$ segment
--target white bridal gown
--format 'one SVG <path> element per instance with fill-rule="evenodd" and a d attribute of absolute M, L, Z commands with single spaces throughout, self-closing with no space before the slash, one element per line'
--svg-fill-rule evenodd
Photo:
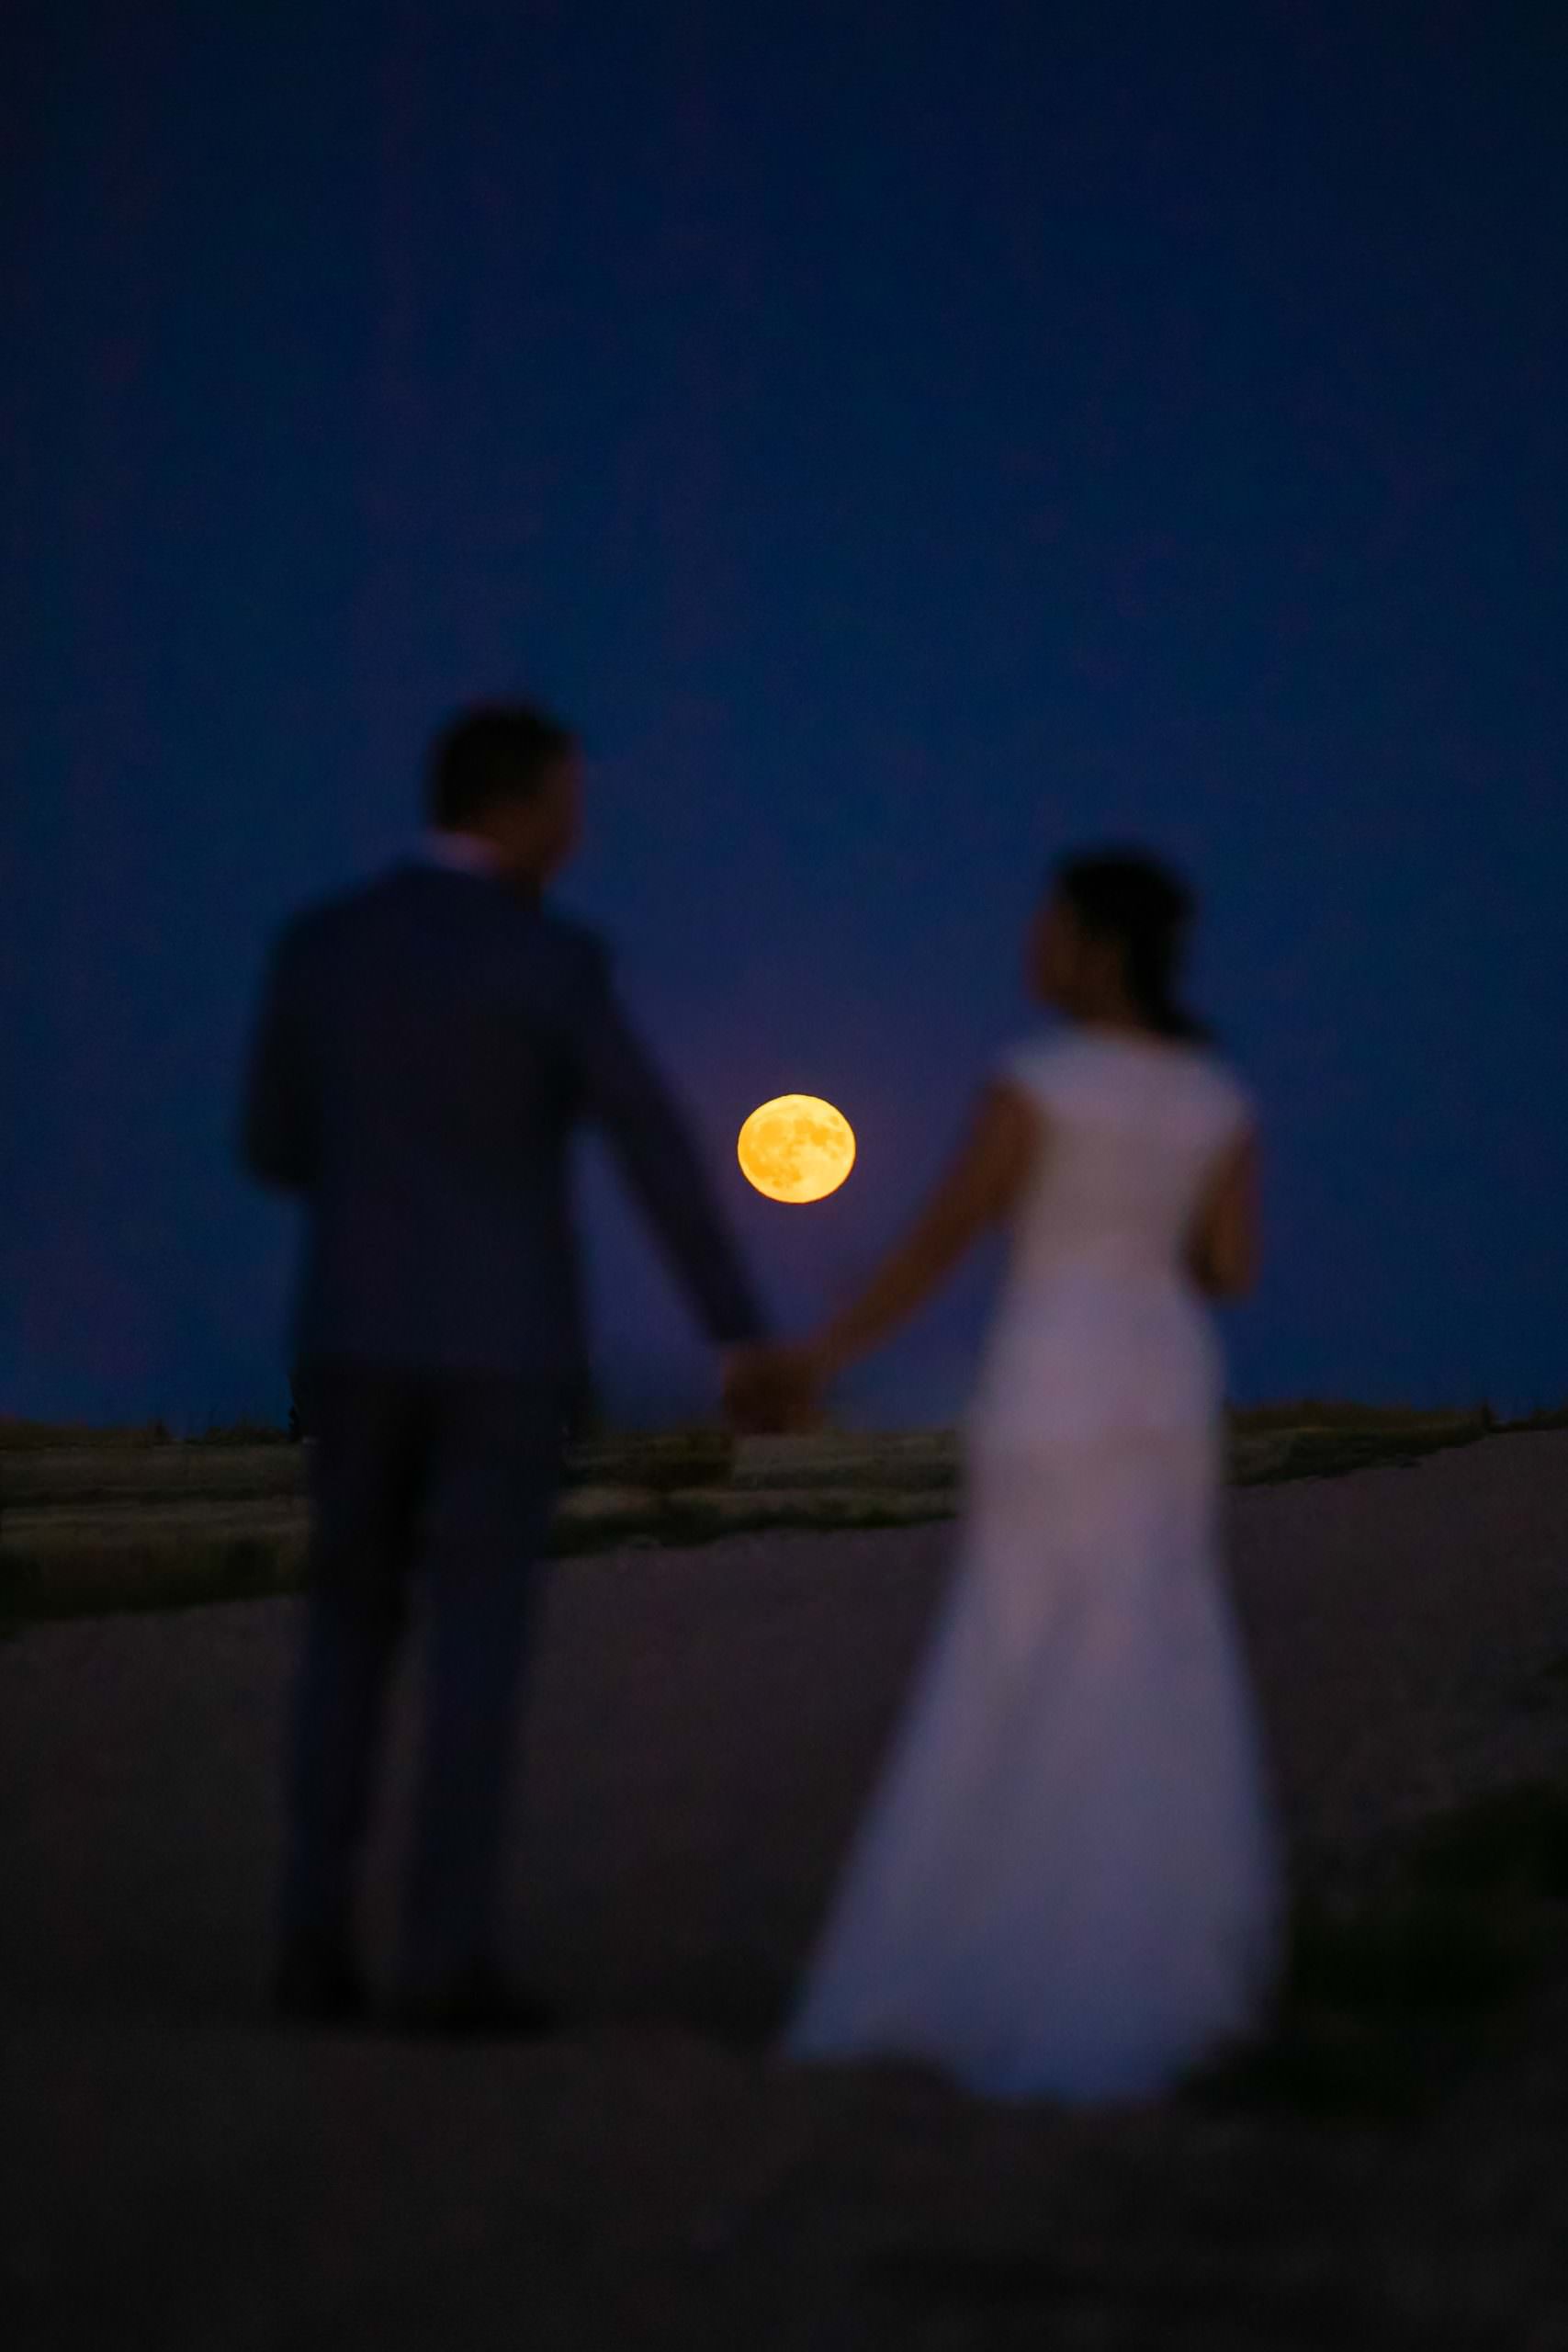
<path fill-rule="evenodd" d="M 1206 1311 L 1183 1269 L 1184 1240 L 1205 1181 L 1251 1115 L 1244 1091 L 1214 1056 L 1184 1045 L 1083 1031 L 1017 1050 L 1000 1072 L 1039 1108 L 1042 1148 L 1014 1226 L 1011 1262 L 968 1423 L 968 1502 L 956 1573 L 787 2034 L 785 2054 L 807 2061 L 899 2054 L 936 2064 L 976 2093 L 1087 2101 L 1149 2097 L 1260 2021 L 1278 1969 L 1283 1914 L 1280 1859 L 1258 1724 L 1218 1555 L 1223 1361 Z"/>

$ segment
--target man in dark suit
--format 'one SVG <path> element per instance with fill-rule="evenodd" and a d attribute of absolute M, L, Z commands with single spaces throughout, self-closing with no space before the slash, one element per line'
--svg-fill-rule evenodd
<path fill-rule="evenodd" d="M 541 892 L 576 844 L 580 761 L 570 732 L 535 708 L 496 705 L 464 714 L 435 742 L 429 768 L 430 831 L 423 854 L 288 923 L 273 953 L 253 1046 L 243 1114 L 243 1157 L 257 1178 L 303 1196 L 309 1227 L 295 1343 L 314 1439 L 311 1589 L 293 1722 L 276 2006 L 292 2017 L 348 2019 L 366 2007 L 353 1924 L 355 1868 L 367 1826 L 387 1690 L 413 1566 L 428 1568 L 432 1619 L 426 1724 L 407 1905 L 402 2013 L 411 2025 L 524 2031 L 545 2022 L 499 1969 L 497 1907 L 513 1708 L 572 1396 L 581 1393 L 585 1354 L 569 1179 L 569 1142 L 581 1120 L 599 1123 L 712 1340 L 736 1351 L 761 1336 L 761 1316 L 684 1126 L 620 1008 L 600 940 L 547 906 Z"/>

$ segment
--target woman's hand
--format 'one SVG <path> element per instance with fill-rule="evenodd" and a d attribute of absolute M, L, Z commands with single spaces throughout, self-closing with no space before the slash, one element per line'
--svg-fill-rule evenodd
<path fill-rule="evenodd" d="M 809 1429 L 821 1419 L 819 1392 L 831 1373 L 820 1347 L 807 1341 L 770 1343 L 731 1350 L 725 1360 L 721 1390 L 727 1414 L 736 1428 L 744 1433 L 774 1433 Z"/>

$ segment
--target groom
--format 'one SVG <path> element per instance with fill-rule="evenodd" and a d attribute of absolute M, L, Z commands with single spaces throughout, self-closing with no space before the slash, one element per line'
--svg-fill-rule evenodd
<path fill-rule="evenodd" d="M 689 1136 L 619 1006 L 602 943 L 542 897 L 579 836 L 580 755 L 570 731 L 536 707 L 509 704 L 468 710 L 438 737 L 428 767 L 429 833 L 422 854 L 288 924 L 274 952 L 255 1029 L 243 1111 L 243 1156 L 254 1176 L 303 1197 L 309 1227 L 296 1341 L 315 1435 L 311 1588 L 293 1714 L 276 2007 L 295 2018 L 349 2020 L 367 2007 L 353 1929 L 355 1883 L 411 1569 L 428 1568 L 432 1621 L 424 1737 L 406 1911 L 401 2015 L 411 2026 L 439 2030 L 539 2030 L 547 2018 L 506 1982 L 497 1960 L 506 1770 L 537 1575 L 555 1499 L 569 1401 L 583 1374 L 584 1344 L 569 1181 L 569 1141 L 580 1120 L 601 1125 L 708 1334 L 731 1358 L 733 1408 L 756 1423 L 768 1412 L 746 1344 L 761 1337 L 761 1317 Z"/>

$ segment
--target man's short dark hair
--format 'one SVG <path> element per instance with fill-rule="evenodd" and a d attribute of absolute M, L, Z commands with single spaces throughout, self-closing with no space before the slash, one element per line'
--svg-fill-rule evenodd
<path fill-rule="evenodd" d="M 431 822 L 441 830 L 457 830 L 477 820 L 502 799 L 531 797 L 577 746 L 571 730 L 546 711 L 524 703 L 483 705 L 458 714 L 443 728 L 432 745 L 427 766 L 427 808 Z"/>

